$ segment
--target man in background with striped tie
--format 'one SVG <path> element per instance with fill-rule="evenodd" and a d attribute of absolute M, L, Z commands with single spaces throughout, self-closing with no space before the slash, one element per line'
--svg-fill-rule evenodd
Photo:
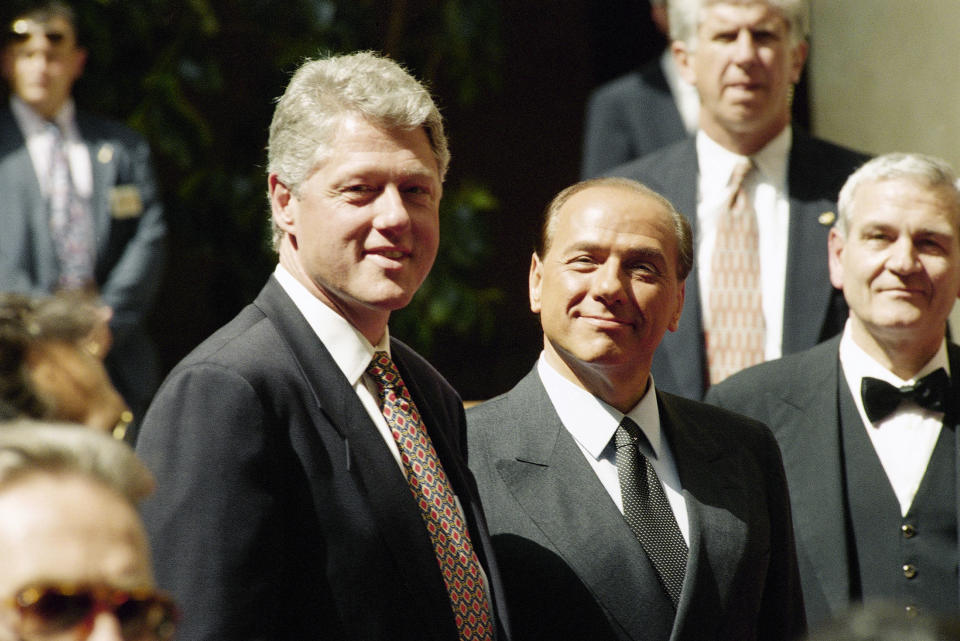
<path fill-rule="evenodd" d="M 700 401 L 708 387 L 744 367 L 812 346 L 840 331 L 847 312 L 841 294 L 831 286 L 826 269 L 826 238 L 833 221 L 837 194 L 844 180 L 867 157 L 810 135 L 790 123 L 792 94 L 807 57 L 809 16 L 807 0 L 667 0 L 672 46 L 682 77 L 695 86 L 701 102 L 697 135 L 612 170 L 608 173 L 638 180 L 667 197 L 692 223 L 696 239 L 696 265 L 688 282 L 686 308 L 678 331 L 664 339 L 652 366 L 661 389 Z"/>
<path fill-rule="evenodd" d="M 538 247 L 532 257 L 529 279 L 531 311 L 539 313 L 544 337 L 542 355 L 532 371 L 509 392 L 468 411 L 470 465 L 477 479 L 503 576 L 515 634 L 522 639 L 576 639 L 634 641 L 771 641 L 794 639 L 802 632 L 804 623 L 786 484 L 776 442 L 767 427 L 747 418 L 658 390 L 649 368 L 664 333 L 677 330 L 693 255 L 690 224 L 665 199 L 637 182 L 621 178 L 601 178 L 578 183 L 561 192 L 547 208 Z"/>
<path fill-rule="evenodd" d="M 162 386 L 145 419 L 137 449 L 157 477 L 157 493 L 144 505 L 144 518 L 152 538 L 159 583 L 183 601 L 181 641 L 299 641 L 321 639 L 369 641 L 502 641 L 510 638 L 501 587 L 473 477 L 466 466 L 465 420 L 461 400 L 443 378 L 411 349 L 389 335 L 390 312 L 407 305 L 427 275 L 439 249 L 439 198 L 450 157 L 440 113 L 424 86 L 393 61 L 368 52 L 307 61 L 297 70 L 279 101 L 269 130 L 267 187 L 279 264 L 256 300 L 178 364 Z"/>

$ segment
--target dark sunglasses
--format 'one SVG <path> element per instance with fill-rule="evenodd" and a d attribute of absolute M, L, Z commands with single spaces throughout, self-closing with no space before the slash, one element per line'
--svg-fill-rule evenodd
<path fill-rule="evenodd" d="M 72 630 L 89 632 L 98 613 L 111 612 L 118 620 L 124 641 L 166 641 L 172 638 L 178 613 L 173 601 L 161 593 L 148 589 L 126 591 L 98 585 L 38 584 L 25 587 L 18 591 L 9 602 L 20 614 L 21 634 L 38 639 Z"/>

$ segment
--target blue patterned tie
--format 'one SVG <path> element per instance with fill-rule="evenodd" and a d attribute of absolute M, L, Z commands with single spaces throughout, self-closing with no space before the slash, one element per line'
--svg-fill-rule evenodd
<path fill-rule="evenodd" d="M 449 596 L 461 641 L 489 641 L 493 639 L 492 620 L 478 560 L 446 474 L 417 409 L 390 356 L 384 352 L 377 352 L 366 371 L 376 383 L 382 412 L 398 446 L 410 489 L 420 509 L 422 518 L 431 539 Z"/>

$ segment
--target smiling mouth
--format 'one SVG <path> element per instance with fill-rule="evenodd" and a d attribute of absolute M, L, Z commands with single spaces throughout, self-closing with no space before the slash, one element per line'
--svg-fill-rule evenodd
<path fill-rule="evenodd" d="M 611 328 L 632 327 L 633 323 L 628 321 L 615 318 L 581 315 L 582 319 L 597 327 L 604 328 Z"/>

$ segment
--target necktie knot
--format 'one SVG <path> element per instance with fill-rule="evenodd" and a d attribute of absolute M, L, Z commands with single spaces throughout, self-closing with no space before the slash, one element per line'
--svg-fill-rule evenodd
<path fill-rule="evenodd" d="M 944 412 L 950 384 L 949 376 L 944 369 L 940 368 L 911 385 L 907 385 L 899 388 L 885 381 L 870 377 L 864 377 L 861 382 L 861 394 L 867 418 L 872 422 L 879 421 L 894 412 L 902 401 L 912 401 L 928 410 Z"/>
<path fill-rule="evenodd" d="M 383 351 L 377 351 L 367 368 L 366 371 L 376 383 L 381 396 L 382 397 L 386 389 L 397 389 L 400 376 L 396 366 L 389 355 Z"/>
<path fill-rule="evenodd" d="M 618 451 L 621 447 L 630 446 L 637 448 L 645 457 L 649 458 L 656 459 L 656 455 L 648 438 L 636 422 L 625 415 L 614 434 L 614 444 Z"/>

